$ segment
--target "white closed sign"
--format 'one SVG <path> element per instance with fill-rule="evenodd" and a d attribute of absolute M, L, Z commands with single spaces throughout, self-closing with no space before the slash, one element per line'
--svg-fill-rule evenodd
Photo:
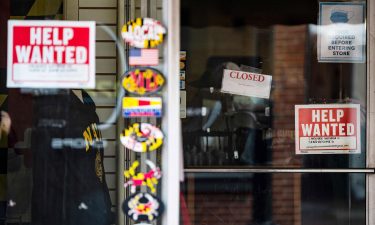
<path fill-rule="evenodd" d="M 255 97 L 269 99 L 270 95 L 272 79 L 273 76 L 256 73 L 247 72 L 243 71 L 229 70 L 225 69 L 223 74 L 222 87 L 221 91 L 227 93 Z"/>

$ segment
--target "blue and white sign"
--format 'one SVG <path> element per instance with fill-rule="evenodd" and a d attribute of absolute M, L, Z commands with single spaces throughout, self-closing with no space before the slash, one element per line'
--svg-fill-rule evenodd
<path fill-rule="evenodd" d="M 318 40 L 318 61 L 321 62 L 346 63 L 363 63 L 366 59 L 366 54 L 365 50 L 366 46 L 365 7 L 365 2 L 320 2 L 319 5 Z"/>

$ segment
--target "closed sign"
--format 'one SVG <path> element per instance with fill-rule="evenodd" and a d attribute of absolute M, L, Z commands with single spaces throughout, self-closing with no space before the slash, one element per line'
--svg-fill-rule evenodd
<path fill-rule="evenodd" d="M 262 98 L 269 99 L 270 95 L 271 88 L 272 76 L 261 74 L 242 71 L 230 70 L 225 69 L 223 74 L 222 87 L 221 91 L 227 93 L 240 95 L 247 96 L 257 97 Z"/>

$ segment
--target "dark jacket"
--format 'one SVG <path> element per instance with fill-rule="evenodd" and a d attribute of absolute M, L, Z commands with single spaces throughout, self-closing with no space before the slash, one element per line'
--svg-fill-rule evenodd
<path fill-rule="evenodd" d="M 106 183 L 103 164 L 103 148 L 101 144 L 101 134 L 98 128 L 99 119 L 95 111 L 95 105 L 87 93 L 83 91 L 84 103 L 71 92 L 63 94 L 39 96 L 34 99 L 34 120 L 31 148 L 33 155 L 33 180 L 32 203 L 32 224 L 39 225 L 107 225 L 112 222 L 111 203 L 108 189 Z"/>

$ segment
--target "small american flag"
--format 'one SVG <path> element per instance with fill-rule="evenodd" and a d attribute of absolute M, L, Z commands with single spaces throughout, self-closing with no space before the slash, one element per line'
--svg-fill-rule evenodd
<path fill-rule="evenodd" d="M 158 60 L 159 54 L 158 49 L 144 49 L 132 48 L 134 49 L 130 49 L 129 58 L 129 62 L 130 66 L 157 66 L 158 64 Z"/>

